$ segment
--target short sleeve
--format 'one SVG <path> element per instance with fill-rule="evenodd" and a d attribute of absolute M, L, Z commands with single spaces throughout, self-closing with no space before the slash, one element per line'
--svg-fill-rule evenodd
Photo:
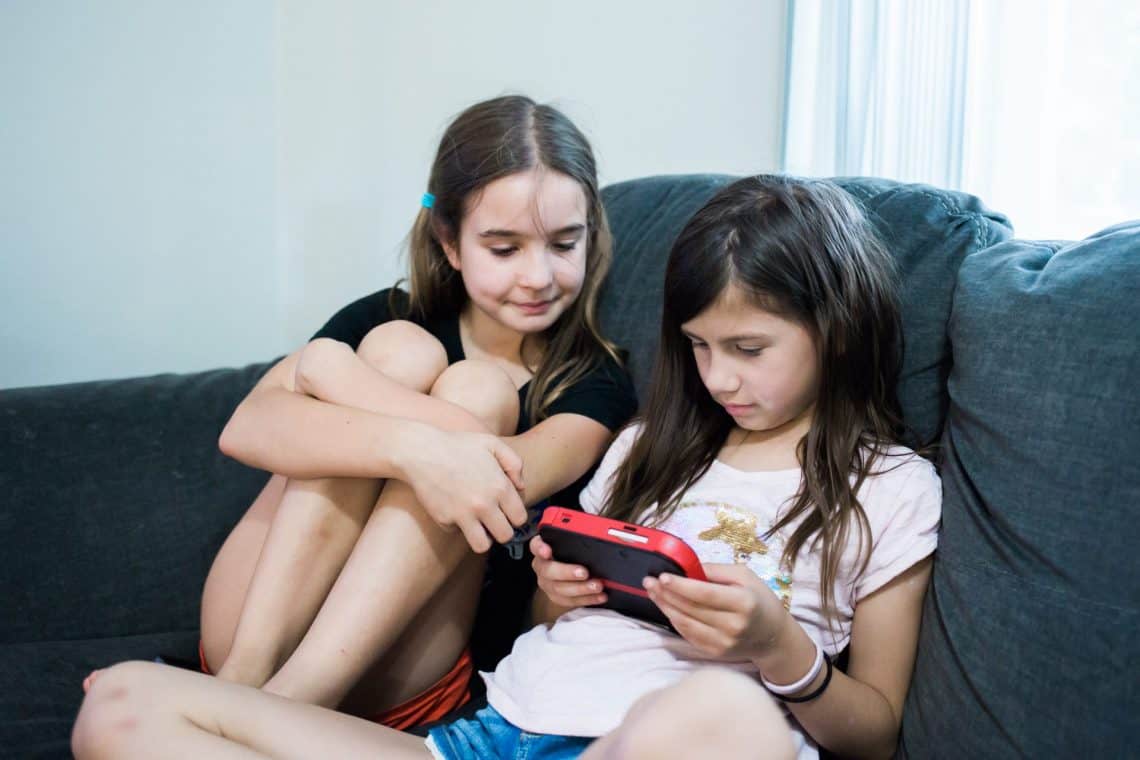
<path fill-rule="evenodd" d="M 364 338 L 373 328 L 393 319 L 390 300 L 396 298 L 398 307 L 407 303 L 407 295 L 402 290 L 384 289 L 359 299 L 343 307 L 335 313 L 311 338 L 330 338 L 348 344 L 353 350 L 357 349 Z"/>
<path fill-rule="evenodd" d="M 584 512 L 595 514 L 600 512 L 610 491 L 611 479 L 618 468 L 626 459 L 640 429 L 640 425 L 633 425 L 623 431 L 612 443 L 603 457 L 593 476 L 579 496 L 579 504 Z"/>
<path fill-rule="evenodd" d="M 631 378 L 626 370 L 608 355 L 601 365 L 563 392 L 547 409 L 546 416 L 564 413 L 578 414 L 591 418 L 613 431 L 618 430 L 630 420 L 637 410 L 637 401 Z"/>
<path fill-rule="evenodd" d="M 864 504 L 864 508 L 873 507 L 867 512 L 872 532 L 872 551 L 866 568 L 856 584 L 855 599 L 860 599 L 874 592 L 936 550 L 941 513 L 942 495 L 941 482 L 932 464 L 916 455 L 912 461 L 903 466 L 898 474 L 901 485 L 898 489 L 884 489 L 874 497 L 890 501 L 872 505 Z"/>

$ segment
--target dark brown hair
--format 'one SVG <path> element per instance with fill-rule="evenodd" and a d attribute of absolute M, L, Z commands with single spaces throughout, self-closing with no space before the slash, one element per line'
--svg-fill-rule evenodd
<path fill-rule="evenodd" d="M 800 489 L 770 534 L 803 517 L 786 543 L 782 563 L 790 569 L 802 547 L 821 552 L 821 597 L 828 616 L 834 616 L 834 588 L 844 548 L 855 531 L 864 568 L 870 549 L 868 520 L 855 494 L 903 431 L 895 389 L 901 364 L 901 329 L 894 263 L 851 197 L 831 182 L 758 175 L 725 186 L 689 220 L 673 246 L 666 271 L 660 342 L 640 431 L 625 462 L 617 469 L 603 513 L 616 519 L 659 523 L 675 511 L 685 491 L 706 473 L 735 422 L 705 389 L 698 372 L 690 343 L 680 327 L 712 305 L 731 283 L 757 306 L 802 325 L 812 334 L 820 362 L 819 388 L 811 428 L 797 446 L 802 475 Z"/>
<path fill-rule="evenodd" d="M 609 356 L 619 361 L 617 347 L 602 337 L 596 318 L 599 289 L 611 265 L 612 241 L 599 190 L 594 156 L 586 138 L 566 116 L 556 109 L 522 96 L 504 96 L 473 105 L 457 116 L 442 136 L 426 189 L 435 197 L 431 209 L 421 209 L 409 237 L 410 311 L 425 321 L 459 314 L 469 299 L 461 277 L 448 261 L 441 241 L 458 241 L 461 222 L 473 196 L 492 181 L 539 166 L 570 177 L 580 185 L 587 201 L 585 277 L 581 292 L 570 309 L 544 333 L 545 346 L 540 359 L 530 368 L 533 373 L 526 411 L 532 423 L 539 421 L 554 400 Z M 524 362 L 531 353 L 523 351 Z"/>

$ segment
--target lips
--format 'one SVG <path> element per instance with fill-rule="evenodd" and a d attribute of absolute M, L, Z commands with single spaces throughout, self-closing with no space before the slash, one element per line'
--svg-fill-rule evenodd
<path fill-rule="evenodd" d="M 554 301 L 552 300 L 540 301 L 521 303 L 516 303 L 515 306 L 521 311 L 527 314 L 533 315 L 542 314 L 549 310 Z"/>
<path fill-rule="evenodd" d="M 722 403 L 722 405 L 729 414 L 735 417 L 740 416 L 749 412 L 754 408 L 754 404 L 732 404 Z"/>

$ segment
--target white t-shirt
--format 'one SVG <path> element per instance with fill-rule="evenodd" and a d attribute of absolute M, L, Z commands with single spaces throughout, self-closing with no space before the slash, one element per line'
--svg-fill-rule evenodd
<path fill-rule="evenodd" d="M 935 550 L 941 507 L 941 484 L 932 465 L 904 447 L 893 447 L 874 475 L 865 480 L 857 496 L 870 522 L 872 543 L 869 564 L 858 576 L 856 537 L 845 553 L 834 593 L 840 618 L 830 629 L 821 607 L 819 555 L 800 552 L 790 577 L 778 566 L 785 542 L 797 523 L 787 526 L 765 542 L 764 535 L 800 487 L 800 470 L 745 472 L 715 460 L 706 474 L 688 490 L 676 512 L 659 527 L 687 541 L 703 563 L 744 562 L 777 593 L 790 599 L 790 612 L 812 638 L 833 656 L 847 646 L 856 603 Z M 514 725 L 534 733 L 598 737 L 615 729 L 633 703 L 645 694 L 669 686 L 702 667 L 714 665 L 759 675 L 751 661 L 714 658 L 703 654 L 684 639 L 660 627 L 600 608 L 578 608 L 563 615 L 551 626 L 540 625 L 516 639 L 513 650 L 492 673 L 483 673 L 489 703 Z M 584 510 L 595 513 L 602 507 L 612 474 L 629 451 L 638 430 L 634 426 L 617 437 L 580 499 Z M 792 722 L 804 759 L 817 755 L 813 742 Z"/>

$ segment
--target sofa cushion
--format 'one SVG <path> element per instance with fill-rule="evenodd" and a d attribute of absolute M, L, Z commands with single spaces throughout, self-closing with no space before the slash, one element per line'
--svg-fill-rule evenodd
<path fill-rule="evenodd" d="M 82 696 L 81 681 L 91 669 L 126 659 L 151 659 L 158 655 L 192 661 L 196 656 L 201 589 L 208 567 L 229 530 L 252 501 L 267 476 L 222 456 L 216 438 L 229 415 L 268 365 L 258 364 L 246 368 L 0 391 L 0 443 L 5 459 L 0 472 L 0 534 L 6 539 L 0 579 L 5 596 L 0 625 L 0 755 L 33 758 L 69 757 L 68 735 Z"/>
<path fill-rule="evenodd" d="M 902 313 L 906 348 L 899 392 L 905 420 L 913 432 L 911 443 L 934 441 L 941 430 L 947 404 L 945 384 L 950 364 L 946 331 L 956 271 L 964 257 L 1009 237 L 1011 231 L 1005 218 L 992 212 L 973 196 L 927 186 L 870 178 L 840 178 L 834 181 L 860 201 L 898 263 L 903 282 Z M 644 398 L 658 337 L 664 270 L 670 247 L 687 220 L 720 188 L 737 178 L 721 175 L 679 175 L 632 180 L 606 187 L 603 194 L 615 240 L 615 264 L 600 303 L 600 317 L 606 334 L 630 351 L 630 366 L 640 398 Z"/>
<path fill-rule="evenodd" d="M 1136 714 L 1140 691 L 1134 668 L 1139 661 L 1140 543 L 1136 525 L 1140 504 L 1140 224 L 1117 226 L 1076 244 L 1010 241 L 967 258 L 959 274 L 950 327 L 954 364 L 948 387 L 951 402 L 944 439 L 944 512 L 939 551 L 926 604 L 917 665 L 903 725 L 903 750 L 911 758 L 941 757 L 952 739 L 956 757 L 1122 757 L 1132 754 L 1140 738 Z"/>
<path fill-rule="evenodd" d="M 30 760 L 71 759 L 69 737 L 82 697 L 82 681 L 92 670 L 130 659 L 152 659 L 158 655 L 169 661 L 183 660 L 189 665 L 196 657 L 198 633 L 196 624 L 192 630 L 173 632 L 158 632 L 135 636 L 54 641 L 0 645 L 0 671 L 4 688 L 0 690 L 0 756 Z"/>

